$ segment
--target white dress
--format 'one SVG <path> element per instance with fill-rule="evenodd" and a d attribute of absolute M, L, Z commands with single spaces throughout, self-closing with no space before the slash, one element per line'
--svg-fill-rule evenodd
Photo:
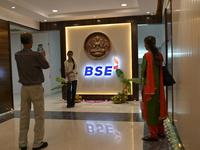
<path fill-rule="evenodd" d="M 69 77 L 71 81 L 77 80 L 78 73 L 77 64 L 77 63 L 74 59 L 75 69 L 73 69 L 73 63 L 74 62 L 70 62 L 70 63 L 66 60 L 64 63 L 65 69 L 65 73 L 68 72 L 72 71 L 73 70 L 73 73 L 71 73 L 70 72 Z M 66 76 L 66 81 L 67 83 L 68 79 Z"/>

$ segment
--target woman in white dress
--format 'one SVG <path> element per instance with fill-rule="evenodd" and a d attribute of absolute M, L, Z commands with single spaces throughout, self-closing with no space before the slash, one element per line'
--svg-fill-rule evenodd
<path fill-rule="evenodd" d="M 68 61 L 67 59 L 64 63 L 65 68 L 65 72 L 67 84 L 67 108 L 70 108 L 75 106 L 75 100 L 77 84 L 77 76 L 78 74 L 77 69 L 77 65 L 76 61 L 72 58 L 73 54 L 73 52 L 72 51 L 68 51 L 67 56 L 68 54 Z M 72 90 L 71 92 L 71 88 L 72 86 Z"/>

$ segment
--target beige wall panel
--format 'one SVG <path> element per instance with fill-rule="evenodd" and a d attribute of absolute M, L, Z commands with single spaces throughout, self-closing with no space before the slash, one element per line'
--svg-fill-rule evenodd
<path fill-rule="evenodd" d="M 117 92 L 122 92 L 123 86 L 116 75 L 115 70 L 112 71 L 112 76 L 108 77 L 103 76 L 99 77 L 95 76 L 87 77 L 84 76 L 85 66 L 91 66 L 95 67 L 100 66 L 104 67 L 105 66 L 114 66 L 116 65 L 113 60 L 115 56 L 119 62 L 119 68 L 123 70 L 126 78 L 132 78 L 132 62 L 131 55 L 132 57 L 131 42 L 131 23 L 126 23 L 124 24 L 101 25 L 88 26 L 78 27 L 66 27 L 66 46 L 67 50 L 65 51 L 72 50 L 74 53 L 74 58 L 78 64 L 78 82 L 77 93 L 84 94 L 117 94 Z M 101 32 L 107 35 L 111 42 L 112 46 L 111 52 L 104 58 L 100 60 L 95 60 L 91 59 L 85 54 L 84 49 L 84 42 L 87 37 L 94 32 Z"/>
<path fill-rule="evenodd" d="M 172 9 L 173 35 L 173 74 L 176 81 L 177 82 L 174 86 L 174 107 L 175 115 L 174 113 L 175 124 L 177 128 L 178 132 L 186 150 L 195 150 L 200 149 L 200 141 L 199 143 L 200 135 L 200 0 L 173 0 L 172 3 Z"/>

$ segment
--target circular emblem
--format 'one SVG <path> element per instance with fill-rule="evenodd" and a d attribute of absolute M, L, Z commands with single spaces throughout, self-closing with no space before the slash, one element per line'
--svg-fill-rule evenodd
<path fill-rule="evenodd" d="M 86 38 L 84 45 L 84 50 L 87 56 L 92 59 L 97 60 L 103 59 L 104 58 L 108 55 L 111 50 L 111 44 L 109 38 L 104 34 L 100 32 L 96 32 L 91 34 Z"/>

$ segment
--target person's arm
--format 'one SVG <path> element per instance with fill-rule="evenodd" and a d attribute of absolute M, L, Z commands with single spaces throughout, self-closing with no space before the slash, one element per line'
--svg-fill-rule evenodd
<path fill-rule="evenodd" d="M 147 61 L 145 55 L 143 57 L 143 61 L 141 67 L 141 76 L 144 78 L 143 81 L 141 77 L 141 85 L 142 89 L 145 83 L 146 85 L 146 75 Z"/>
<path fill-rule="evenodd" d="M 46 57 L 46 53 L 43 49 L 42 53 L 41 51 L 37 57 L 38 62 L 40 67 L 43 69 L 48 69 L 50 67 L 49 62 L 46 60 L 45 55 Z"/>
<path fill-rule="evenodd" d="M 71 81 L 69 77 L 70 72 L 68 72 L 67 61 L 64 62 L 65 70 L 65 74 L 67 78 L 69 83 L 71 83 Z"/>
<path fill-rule="evenodd" d="M 143 61 L 141 67 L 141 75 L 144 79 L 146 77 L 146 73 L 147 61 L 145 55 L 143 57 Z"/>

